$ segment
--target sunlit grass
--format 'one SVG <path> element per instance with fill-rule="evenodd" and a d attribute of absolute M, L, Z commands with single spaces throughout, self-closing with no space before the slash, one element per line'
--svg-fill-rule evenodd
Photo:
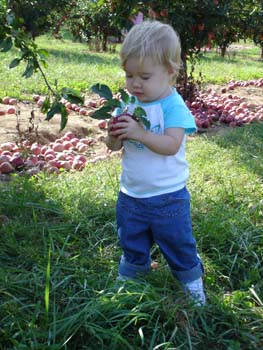
<path fill-rule="evenodd" d="M 262 64 L 262 60 L 260 60 L 260 48 L 250 44 L 245 45 L 237 44 L 229 48 L 225 57 L 224 58 L 220 56 L 220 52 L 214 50 L 210 52 L 202 53 L 196 67 L 196 74 L 201 72 L 204 80 L 204 82 L 212 84 L 223 84 L 227 83 L 231 80 L 246 80 L 262 78 L 263 74 Z"/>

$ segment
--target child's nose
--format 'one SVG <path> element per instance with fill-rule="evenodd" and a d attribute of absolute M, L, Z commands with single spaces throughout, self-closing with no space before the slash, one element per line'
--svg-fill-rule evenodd
<path fill-rule="evenodd" d="M 138 78 L 134 78 L 133 81 L 133 86 L 136 87 L 140 87 L 141 83 L 140 84 L 140 79 Z"/>

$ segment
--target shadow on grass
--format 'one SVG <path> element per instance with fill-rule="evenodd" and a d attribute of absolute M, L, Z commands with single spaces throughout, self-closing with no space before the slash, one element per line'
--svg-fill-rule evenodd
<path fill-rule="evenodd" d="M 218 55 L 213 54 L 209 55 L 209 53 L 207 53 L 201 56 L 201 61 L 208 62 L 206 63 L 211 63 L 215 62 L 225 64 L 237 64 L 245 66 L 254 66 L 256 58 L 255 57 L 251 58 L 250 55 L 241 55 L 236 57 L 232 56 L 226 56 L 225 58 Z M 260 56 L 258 59 L 259 63 L 260 61 Z M 241 62 L 241 59 L 245 61 Z"/>
<path fill-rule="evenodd" d="M 230 129 L 222 135 L 207 137 L 207 141 L 195 150 L 193 162 L 200 162 L 196 167 L 197 173 L 196 178 L 192 175 L 191 189 L 192 199 L 193 226 L 208 270 L 206 276 L 210 288 L 218 291 L 224 286 L 225 291 L 229 291 L 246 289 L 253 285 L 257 286 L 257 292 L 262 288 L 262 262 L 263 230 L 262 221 L 261 186 L 263 182 L 263 123 L 256 123 L 239 128 Z M 198 152 L 203 153 L 198 156 Z"/>
<path fill-rule="evenodd" d="M 250 171 L 262 177 L 263 175 L 263 122 L 258 122 L 238 128 L 231 129 L 222 136 L 217 136 L 212 139 L 216 144 L 223 148 L 230 150 L 234 148 L 238 151 L 232 153 L 236 157 L 235 159 L 239 164 L 246 167 Z"/>
<path fill-rule="evenodd" d="M 76 62 L 80 64 L 83 63 L 101 65 L 112 65 L 115 67 L 117 66 L 121 63 L 116 55 L 111 56 L 107 55 L 101 53 L 91 52 L 87 49 L 80 52 L 78 51 L 73 51 L 71 47 L 71 49 L 67 51 L 66 49 L 61 50 L 49 48 L 48 50 L 50 55 L 50 56 L 54 56 L 55 59 L 58 58 L 65 63 L 72 62 Z"/>

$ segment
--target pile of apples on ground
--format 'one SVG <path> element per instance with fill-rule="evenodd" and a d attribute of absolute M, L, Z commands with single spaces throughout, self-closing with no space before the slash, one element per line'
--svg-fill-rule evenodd
<path fill-rule="evenodd" d="M 19 143 L 13 142 L 7 142 L 0 144 L 0 174 L 8 174 L 15 171 L 20 172 L 22 171 L 29 175 L 37 174 L 40 170 L 50 173 L 59 173 L 64 170 L 82 170 L 88 162 L 94 163 L 109 156 L 110 154 L 103 156 L 95 156 L 91 159 L 89 155 L 92 146 L 96 143 L 96 139 L 91 137 L 80 137 L 69 131 L 59 138 L 45 146 L 37 142 L 31 143 L 28 139 Z M 87 108 L 78 106 L 65 101 L 64 102 L 69 114 L 73 111 L 82 115 L 90 116 L 97 107 L 104 104 L 106 99 L 100 99 L 97 101 L 88 101 Z M 5 109 L 0 109 L 0 115 L 10 114 L 16 114 L 18 101 L 14 98 L 4 97 L 1 102 L 8 107 Z M 38 107 L 41 107 L 43 101 L 39 95 L 34 95 L 34 99 Z M 106 120 L 98 121 L 98 128 L 105 129 L 107 124 Z"/>
<path fill-rule="evenodd" d="M 108 155 L 96 157 L 91 160 L 84 153 L 97 141 L 92 138 L 79 138 L 71 132 L 67 132 L 64 136 L 47 145 L 41 145 L 36 142 L 32 144 L 27 140 L 18 145 L 14 142 L 7 142 L 0 145 L 0 173 L 5 174 L 22 170 L 31 175 L 42 171 L 58 173 L 62 170 L 82 170 L 87 162 L 95 162 L 101 159 L 105 159 Z M 224 124 L 232 127 L 239 126 L 256 121 L 263 121 L 263 105 L 256 105 L 251 103 L 247 103 L 244 98 L 234 95 L 233 90 L 238 87 L 242 87 L 253 86 L 258 88 L 263 87 L 263 78 L 257 80 L 241 81 L 230 81 L 227 87 L 221 89 L 221 95 L 212 90 L 204 91 L 199 91 L 195 97 L 194 101 L 185 101 L 195 118 L 198 129 L 206 129 L 215 124 Z M 81 107 L 64 100 L 68 114 L 75 113 L 92 117 L 94 110 L 107 102 L 103 97 L 96 101 L 90 100 L 85 107 Z M 16 106 L 18 101 L 14 98 L 4 97 L 1 102 L 8 107 L 5 109 L 0 109 L 0 115 L 10 114 L 17 114 Z M 106 129 L 107 125 L 107 120 L 99 120 L 97 126 L 101 129 Z M 34 95 L 34 100 L 39 108 L 44 100 L 38 95 Z"/>
<path fill-rule="evenodd" d="M 204 91 L 200 91 L 193 102 L 185 101 L 195 118 L 196 122 L 198 128 L 203 128 L 205 129 L 214 124 L 219 123 L 229 125 L 230 127 L 241 126 L 245 124 L 257 121 L 263 121 L 263 105 L 257 105 L 252 103 L 248 103 L 244 97 L 239 97 L 235 95 L 233 90 L 237 88 L 250 86 L 258 88 L 263 87 L 263 78 L 257 80 L 241 81 L 230 81 L 227 87 L 221 89 L 221 95 L 212 90 Z"/>
<path fill-rule="evenodd" d="M 40 171 L 44 171 L 50 173 L 59 173 L 63 170 L 82 170 L 89 161 L 94 163 L 109 156 L 109 155 L 92 157 L 92 159 L 84 153 L 97 141 L 93 138 L 78 138 L 73 132 L 67 132 L 65 135 L 46 145 L 43 145 L 36 142 L 31 144 L 28 140 L 22 141 L 20 145 L 13 142 L 6 142 L 0 145 L 0 173 L 7 174 L 16 171 L 23 171 L 29 175 L 35 175 Z"/>

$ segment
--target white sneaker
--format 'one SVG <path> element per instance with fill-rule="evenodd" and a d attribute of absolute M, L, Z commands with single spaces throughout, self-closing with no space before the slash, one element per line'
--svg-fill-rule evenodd
<path fill-rule="evenodd" d="M 199 278 L 193 281 L 186 283 L 183 284 L 185 291 L 189 293 L 190 295 L 190 296 L 197 306 L 201 306 L 205 305 L 206 301 L 206 299 L 203 286 L 203 282 L 202 277 Z"/>

